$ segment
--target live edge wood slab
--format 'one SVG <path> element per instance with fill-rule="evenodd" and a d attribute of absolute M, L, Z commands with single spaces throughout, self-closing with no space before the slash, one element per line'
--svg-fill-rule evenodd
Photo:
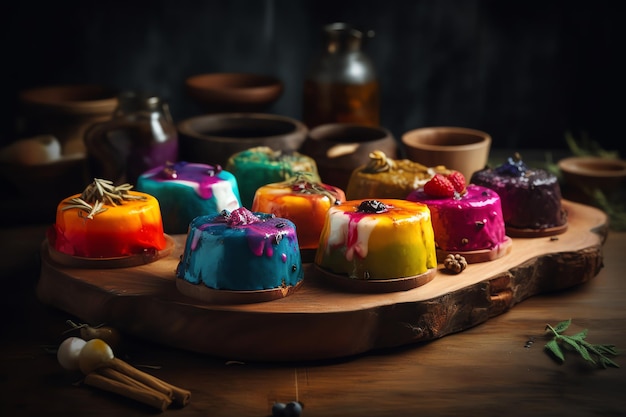
<path fill-rule="evenodd" d="M 184 236 L 174 236 L 177 245 L 169 256 L 150 264 L 130 268 L 100 269 L 69 268 L 54 262 L 42 244 L 42 268 L 36 295 L 44 303 L 55 307 L 94 325 L 104 323 L 153 342 L 233 360 L 262 361 L 294 361 L 339 358 L 374 350 L 433 340 L 484 323 L 533 295 L 561 290 L 584 283 L 596 276 L 602 267 L 602 248 L 608 232 L 608 220 L 603 212 L 595 208 L 564 200 L 569 215 L 569 226 L 566 232 L 554 237 L 514 238 L 510 254 L 494 260 L 470 265 L 459 275 L 447 274 L 440 265 L 433 280 L 424 285 L 407 291 L 377 294 L 347 292 L 329 285 L 310 264 L 306 264 L 304 284 L 293 294 L 284 298 L 262 303 L 231 305 L 210 305 L 181 294 L 176 287 L 174 272 L 184 245 Z"/>

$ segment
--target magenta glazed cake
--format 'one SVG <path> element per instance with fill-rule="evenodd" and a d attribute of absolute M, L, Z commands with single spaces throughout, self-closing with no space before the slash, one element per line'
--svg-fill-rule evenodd
<path fill-rule="evenodd" d="M 471 184 L 466 186 L 464 177 L 458 172 L 452 171 L 448 174 L 437 174 L 422 187 L 412 192 L 407 196 L 407 200 L 427 205 L 431 213 L 438 260 L 442 261 L 448 254 L 463 254 L 469 263 L 485 261 L 495 259 L 504 255 L 510 250 L 511 239 L 506 236 L 500 196 L 496 192 L 488 188 Z"/>

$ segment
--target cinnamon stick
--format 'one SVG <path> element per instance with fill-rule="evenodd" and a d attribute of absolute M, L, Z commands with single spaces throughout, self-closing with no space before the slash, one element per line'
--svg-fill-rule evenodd
<path fill-rule="evenodd" d="M 115 358 L 108 362 L 108 364 L 111 368 L 116 370 L 127 376 L 171 397 L 175 402 L 183 406 L 188 404 L 191 396 L 191 392 L 187 390 L 168 383 L 159 379 L 136 368 L 118 358 Z"/>
<path fill-rule="evenodd" d="M 171 403 L 171 399 L 163 394 L 152 389 L 144 389 L 109 378 L 96 372 L 92 372 L 85 376 L 84 384 L 124 396 L 160 410 L 165 411 Z"/>

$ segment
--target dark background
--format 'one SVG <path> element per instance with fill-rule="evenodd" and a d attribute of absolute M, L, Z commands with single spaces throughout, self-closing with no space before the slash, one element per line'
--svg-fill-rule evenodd
<path fill-rule="evenodd" d="M 321 46 L 321 26 L 341 20 L 377 32 L 364 48 L 375 63 L 382 89 L 381 124 L 391 130 L 398 140 L 404 131 L 426 126 L 453 125 L 481 129 L 492 134 L 494 148 L 566 148 L 564 137 L 569 130 L 576 138 L 585 135 L 607 149 L 616 149 L 625 154 L 622 124 L 625 70 L 622 1 L 603 0 L 583 1 L 419 0 L 308 0 L 106 1 L 85 0 L 52 2 L 19 1 L 3 6 L 2 53 L 3 81 L 1 87 L 2 104 L 0 138 L 4 143 L 15 139 L 17 91 L 34 86 L 73 83 L 96 83 L 120 89 L 134 89 L 154 92 L 168 100 L 176 122 L 202 112 L 184 91 L 184 79 L 199 72 L 246 71 L 274 74 L 285 82 L 285 94 L 267 111 L 301 119 L 302 84 L 308 65 Z"/>

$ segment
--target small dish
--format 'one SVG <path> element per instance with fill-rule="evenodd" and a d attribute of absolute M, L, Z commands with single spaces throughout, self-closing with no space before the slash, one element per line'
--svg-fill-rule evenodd
<path fill-rule="evenodd" d="M 210 73 L 191 76 L 184 81 L 189 96 L 210 113 L 235 112 L 263 112 L 272 104 L 279 99 L 283 92 L 283 85 L 282 81 L 272 76 L 260 74 L 246 73 Z"/>
<path fill-rule="evenodd" d="M 599 189 L 604 192 L 609 192 L 618 188 L 626 178 L 626 161 L 615 158 L 611 158 L 591 156 L 585 156 L 583 157 L 571 157 L 563 159 L 558 162 L 558 166 L 562 173 L 566 184 L 585 190 Z"/>
<path fill-rule="evenodd" d="M 447 168 L 460 171 L 465 177 L 469 181 L 473 173 L 484 168 L 487 163 L 492 140 L 491 136 L 485 132 L 469 128 L 444 126 L 437 126 L 414 129 L 403 134 L 401 138 L 408 158 L 413 161 L 429 167 L 443 165 Z"/>

